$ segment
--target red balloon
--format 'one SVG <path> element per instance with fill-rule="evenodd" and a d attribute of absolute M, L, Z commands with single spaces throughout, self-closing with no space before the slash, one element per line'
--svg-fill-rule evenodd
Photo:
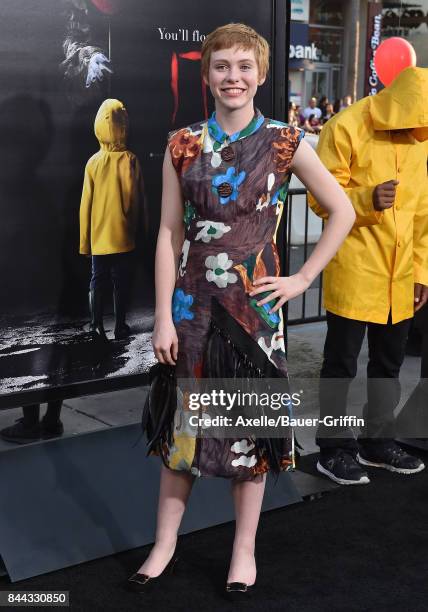
<path fill-rule="evenodd" d="M 399 37 L 392 37 L 382 42 L 376 51 L 374 59 L 375 68 L 378 76 L 383 85 L 388 86 L 403 69 L 412 66 L 416 66 L 416 54 L 412 45 L 404 39 Z"/>
<path fill-rule="evenodd" d="M 117 13 L 120 9 L 121 0 L 91 0 L 94 6 L 103 13 L 107 15 L 113 15 Z"/>

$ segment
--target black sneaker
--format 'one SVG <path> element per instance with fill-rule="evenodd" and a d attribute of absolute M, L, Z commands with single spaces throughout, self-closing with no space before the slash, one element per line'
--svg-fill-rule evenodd
<path fill-rule="evenodd" d="M 5 441 L 18 444 L 25 444 L 35 442 L 39 440 L 41 436 L 40 424 L 38 423 L 31 425 L 25 423 L 24 417 L 20 417 L 14 425 L 7 427 L 0 431 L 0 437 Z"/>
<path fill-rule="evenodd" d="M 360 464 L 367 466 L 382 468 L 394 472 L 402 474 L 413 474 L 422 471 L 425 467 L 424 463 L 418 458 L 409 454 L 400 447 L 394 440 L 386 442 L 372 443 L 368 444 L 360 443 L 360 448 L 357 457 Z"/>
<path fill-rule="evenodd" d="M 328 477 L 338 484 L 347 485 L 357 485 L 368 484 L 370 481 L 367 472 L 363 470 L 351 453 L 343 449 L 336 449 L 330 453 L 320 453 L 319 460 L 317 464 L 317 470 L 322 474 Z"/>
<path fill-rule="evenodd" d="M 56 437 L 62 436 L 64 431 L 63 423 L 59 419 L 54 423 L 50 423 L 43 418 L 41 421 L 41 435 L 44 439 L 48 439 Z"/>

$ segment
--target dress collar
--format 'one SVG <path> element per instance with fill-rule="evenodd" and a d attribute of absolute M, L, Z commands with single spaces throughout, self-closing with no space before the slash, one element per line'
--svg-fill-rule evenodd
<path fill-rule="evenodd" d="M 216 119 L 216 112 L 214 112 L 208 121 L 208 130 L 212 138 L 221 146 L 227 139 L 231 143 L 251 135 L 257 131 L 262 125 L 264 121 L 264 117 L 256 107 L 254 116 L 248 125 L 240 131 L 237 132 L 231 135 L 226 134 L 219 125 Z"/>

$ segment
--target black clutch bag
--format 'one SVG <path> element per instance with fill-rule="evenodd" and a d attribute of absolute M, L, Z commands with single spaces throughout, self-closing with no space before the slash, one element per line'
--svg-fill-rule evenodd
<path fill-rule="evenodd" d="M 142 431 L 146 434 L 148 447 L 147 456 L 153 451 L 160 451 L 164 443 L 172 444 L 174 419 L 177 401 L 176 367 L 167 364 L 157 363 L 149 370 L 149 379 L 150 387 L 143 410 L 142 419 Z"/>

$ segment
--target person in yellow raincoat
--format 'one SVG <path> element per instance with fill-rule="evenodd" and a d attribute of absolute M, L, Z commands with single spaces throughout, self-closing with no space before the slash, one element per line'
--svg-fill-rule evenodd
<path fill-rule="evenodd" d="M 90 285 L 89 301 L 91 318 L 90 329 L 95 339 L 107 340 L 103 324 L 103 294 L 112 279 L 115 314 L 115 339 L 123 339 L 129 335 L 130 329 L 125 320 L 133 264 L 139 209 L 143 204 L 143 193 L 141 168 L 137 157 L 127 149 L 128 117 L 125 107 L 118 99 L 107 99 L 101 105 L 96 116 L 94 126 L 95 134 L 100 143 L 100 150 L 90 158 L 86 166 L 80 209 L 80 254 L 92 255 L 92 274 Z"/>
<path fill-rule="evenodd" d="M 317 433 L 317 442 L 320 447 L 318 470 L 339 484 L 364 484 L 370 481 L 363 466 L 382 467 L 398 473 L 415 473 L 425 468 L 421 460 L 404 452 L 394 440 L 396 432 L 393 412 L 399 402 L 400 392 L 398 378 L 403 359 L 409 325 L 415 311 L 422 307 L 428 299 L 428 193 L 426 141 L 428 137 L 428 69 L 411 67 L 402 71 L 391 84 L 376 95 L 362 99 L 330 120 L 322 129 L 317 151 L 322 162 L 342 186 L 353 204 L 356 214 L 356 223 L 347 238 L 324 272 L 324 305 L 327 312 L 327 329 L 320 385 L 320 419 L 329 414 L 340 418 L 345 414 L 349 384 L 356 374 L 358 357 L 367 328 L 369 345 L 368 382 L 368 402 L 364 408 L 365 426 L 361 437 L 355 441 L 351 430 L 339 421 L 334 429 L 321 426 Z M 315 213 L 322 217 L 328 217 L 311 195 L 308 201 Z"/>

